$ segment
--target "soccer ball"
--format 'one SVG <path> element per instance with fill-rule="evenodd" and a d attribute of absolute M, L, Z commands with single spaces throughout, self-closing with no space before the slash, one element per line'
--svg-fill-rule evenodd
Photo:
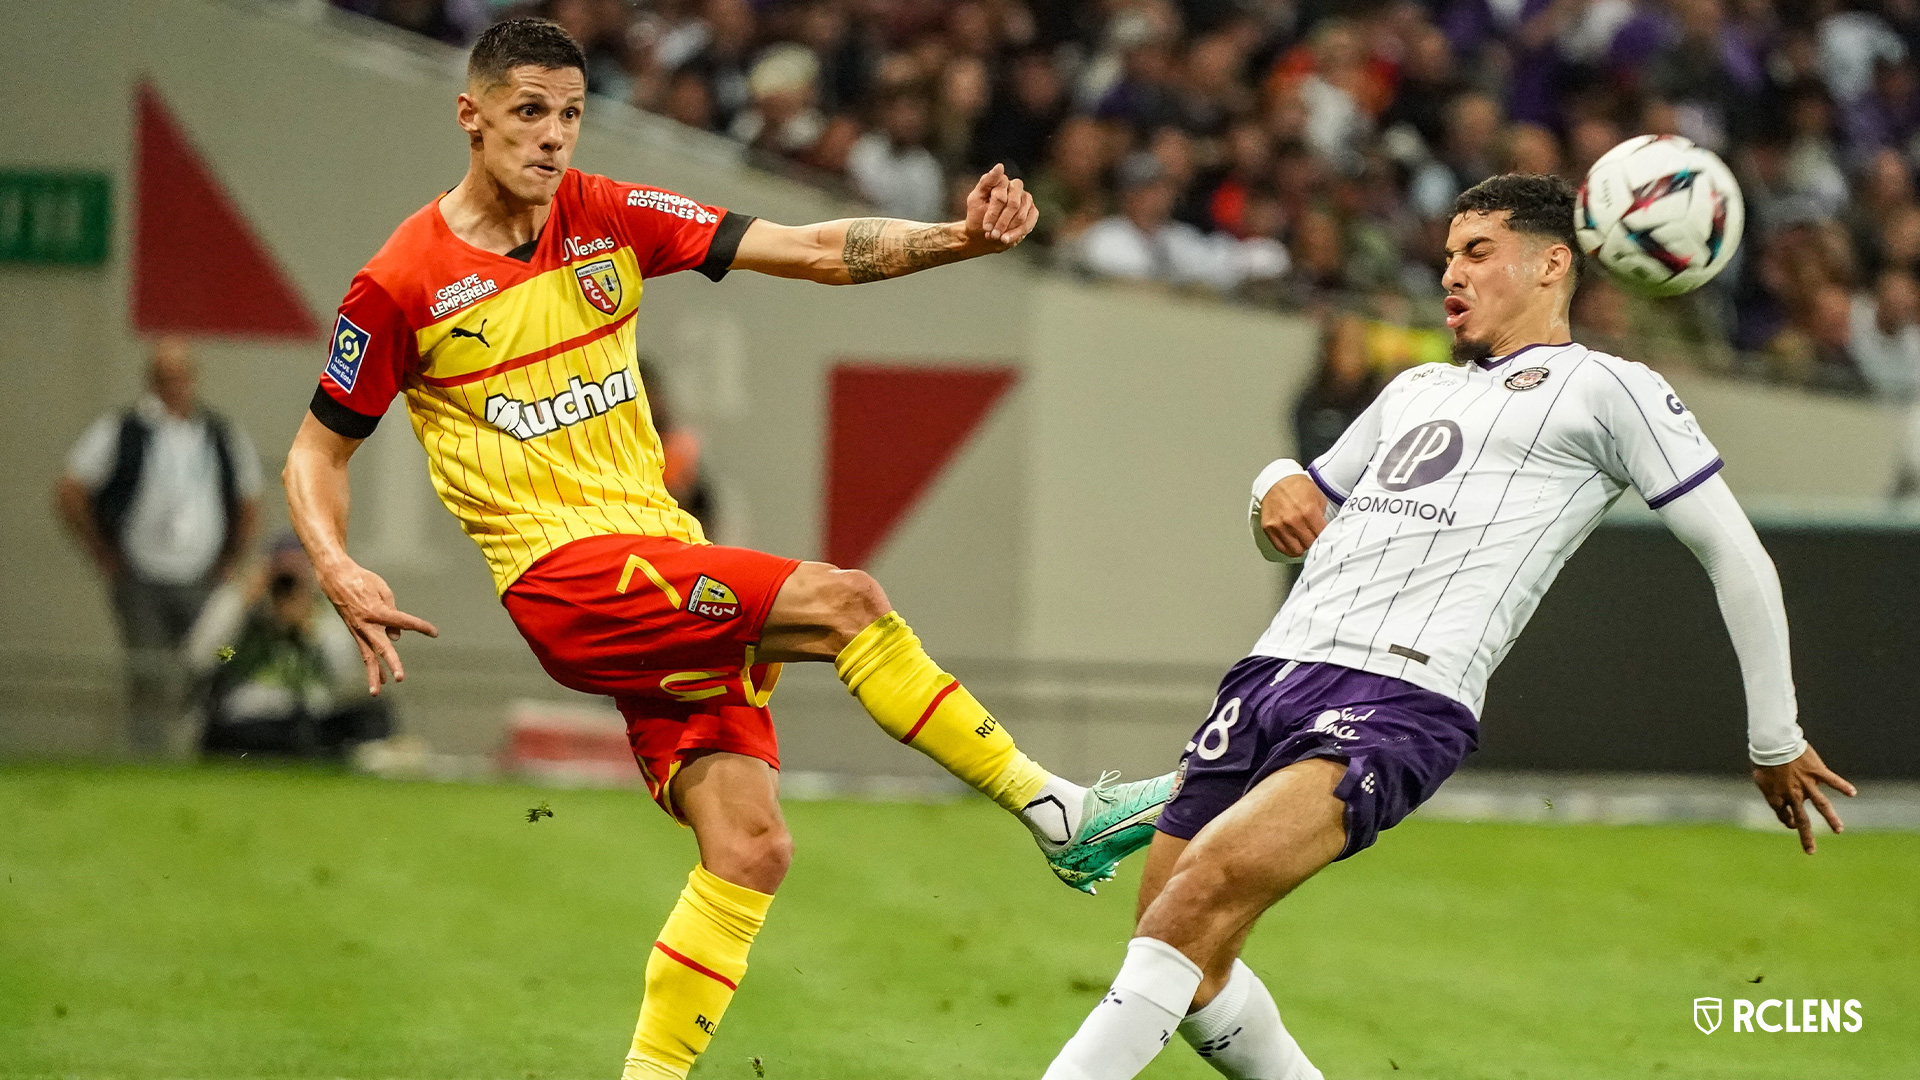
<path fill-rule="evenodd" d="M 1653 296 L 1675 296 L 1698 288 L 1723 271 L 1737 250 L 1744 223 L 1744 200 L 1731 172 L 1716 154 L 1678 136 L 1642 135 L 1618 144 L 1593 164 L 1580 190 L 1575 209 L 1576 236 L 1582 249 L 1631 290 Z"/>

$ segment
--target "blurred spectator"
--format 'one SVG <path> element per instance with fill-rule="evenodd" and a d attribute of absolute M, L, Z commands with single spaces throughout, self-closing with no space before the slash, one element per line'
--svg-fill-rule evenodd
<path fill-rule="evenodd" d="M 751 104 L 754 95 L 749 77 L 755 34 L 754 15 L 746 0 L 703 0 L 700 17 L 678 25 L 670 37 L 661 39 L 660 64 L 668 70 L 689 72 L 704 81 L 710 90 L 717 129 L 733 131 L 735 119 Z"/>
<path fill-rule="evenodd" d="M 847 174 L 860 194 L 890 216 L 919 221 L 941 221 L 946 206 L 944 174 L 940 164 L 926 146 L 929 125 L 928 104 L 924 96 L 910 89 L 897 90 L 880 105 L 881 129 L 867 134 L 854 143 L 847 157 Z"/>
<path fill-rule="evenodd" d="M 1818 41 L 1820 71 L 1828 91 L 1838 101 L 1852 103 L 1865 95 L 1870 86 L 1875 65 L 1881 62 L 1898 62 L 1906 57 L 1905 45 L 1880 16 L 1862 5 L 1845 10 L 1834 10 L 1842 6 L 1835 0 L 1815 0 L 1813 10 L 1828 12 L 1819 22 Z"/>
<path fill-rule="evenodd" d="M 644 356 L 638 361 L 650 413 L 661 442 L 664 460 L 664 478 L 669 492 L 680 506 L 700 522 L 709 539 L 713 539 L 718 525 L 714 495 L 703 465 L 701 436 L 696 428 L 684 422 L 673 403 L 668 380 L 663 377 L 657 364 Z"/>
<path fill-rule="evenodd" d="M 996 163 L 1004 164 L 1011 174 L 1031 181 L 1037 177 L 1047 157 L 1048 146 L 1066 113 L 1066 87 L 1048 53 L 1035 50 L 1020 54 L 1012 63 L 1010 71 L 991 101 L 989 109 L 978 130 L 968 168 L 983 172 Z"/>
<path fill-rule="evenodd" d="M 1505 150 L 1500 167 L 1501 171 L 1542 174 L 1558 174 L 1563 170 L 1558 141 L 1551 130 L 1537 124 L 1522 122 L 1512 126 L 1507 133 Z"/>
<path fill-rule="evenodd" d="M 624 0 L 547 0 L 544 6 L 545 16 L 560 24 L 581 46 L 587 58 L 586 80 L 589 93 L 623 99 L 630 96 L 633 81 L 629 68 L 626 10 Z"/>
<path fill-rule="evenodd" d="M 1328 450 L 1375 397 L 1378 391 L 1398 373 L 1414 365 L 1448 360 L 1451 355 L 1451 337 L 1442 330 L 1414 329 L 1344 311 L 1324 317 L 1320 364 L 1315 376 L 1296 402 L 1293 417 L 1296 448 L 1300 461 L 1311 461 Z"/>
<path fill-rule="evenodd" d="M 1468 91 L 1455 98 L 1448 109 L 1445 128 L 1446 137 L 1438 157 L 1430 160 L 1416 173 L 1411 194 L 1416 210 L 1427 218 L 1446 215 L 1458 193 L 1494 174 L 1499 166 L 1495 158 L 1502 120 L 1500 106 L 1490 95 Z"/>
<path fill-rule="evenodd" d="M 1883 148 L 1872 154 L 1866 165 L 1846 219 L 1851 241 L 1862 262 L 1869 270 L 1877 271 L 1889 261 L 1887 247 L 1883 240 L 1890 225 L 1914 200 L 1913 184 L 1908 168 L 1898 152 Z"/>
<path fill-rule="evenodd" d="M 1725 150 L 1730 132 L 1750 126 L 1754 98 L 1766 87 L 1762 56 L 1746 34 L 1726 22 L 1723 0 L 1674 0 L 1672 7 L 1678 25 L 1674 37 L 1646 68 L 1646 86 L 1653 94 L 1674 104 L 1677 132 L 1716 150 Z"/>
<path fill-rule="evenodd" d="M 1079 239 L 1079 262 L 1084 268 L 1099 276 L 1231 289 L 1253 276 L 1276 277 L 1285 265 L 1270 252 L 1264 261 L 1241 242 L 1225 236 L 1210 237 L 1191 225 L 1173 220 L 1172 213 L 1178 190 L 1161 161 L 1151 153 L 1137 152 L 1120 163 L 1118 181 L 1121 192 L 1120 212 L 1093 224 Z"/>
<path fill-rule="evenodd" d="M 183 678 L 177 652 L 215 586 L 230 576 L 251 545 L 256 527 L 261 476 L 257 454 L 245 434 L 198 400 L 194 362 L 185 340 L 166 337 L 155 344 L 148 367 L 148 392 L 127 410 L 99 417 L 72 448 L 56 492 L 59 513 L 108 585 L 127 655 L 128 743 L 138 756 L 164 756 L 175 750 L 175 726 L 183 711 Z"/>
<path fill-rule="evenodd" d="M 1793 313 L 1787 324 L 1765 347 L 1765 360 L 1771 374 L 1780 381 L 1831 389 L 1860 389 L 1865 384 L 1852 358 L 1852 301 L 1846 289 L 1835 282 L 1816 286 L 1805 305 Z"/>
<path fill-rule="evenodd" d="M 1254 109 L 1256 97 L 1244 77 L 1247 61 L 1248 43 L 1243 34 L 1216 32 L 1195 40 L 1188 52 L 1178 92 L 1180 123 L 1197 135 L 1208 138 L 1218 137 L 1234 119 L 1250 115 Z"/>
<path fill-rule="evenodd" d="M 1788 186 L 1813 202 L 1822 218 L 1836 217 L 1848 199 L 1848 185 L 1835 135 L 1834 102 L 1817 87 L 1805 87 L 1794 94 L 1789 104 L 1788 123 L 1792 138 L 1785 167 Z"/>
<path fill-rule="evenodd" d="M 1383 98 L 1382 74 L 1365 63 L 1359 30 L 1345 19 L 1335 18 L 1324 20 L 1315 30 L 1308 45 L 1281 59 L 1269 89 L 1276 97 L 1295 93 L 1305 109 L 1305 140 L 1317 154 L 1343 172 L 1356 165 L 1362 141 L 1371 130 L 1371 120 Z"/>
<path fill-rule="evenodd" d="M 1105 213 L 1108 201 L 1103 180 L 1110 162 L 1100 125 L 1089 117 L 1075 116 L 1061 125 L 1053 142 L 1049 162 L 1032 188 L 1040 219 L 1037 229 L 1043 242 L 1075 238 Z"/>
<path fill-rule="evenodd" d="M 659 111 L 684 125 L 703 130 L 713 129 L 717 122 L 716 102 L 708 83 L 697 72 L 683 70 L 670 77 Z"/>
<path fill-rule="evenodd" d="M 872 88 L 872 76 L 877 57 L 871 35 L 859 31 L 853 24 L 846 4 L 828 0 L 816 0 L 805 5 L 799 21 L 797 38 L 819 57 L 822 65 L 820 84 L 821 107 L 829 113 L 849 112 L 861 108 Z"/>
<path fill-rule="evenodd" d="M 1901 268 L 1912 270 L 1920 267 L 1920 206 L 1908 201 L 1894 206 L 1885 212 L 1877 243 L 1868 253 L 1877 256 L 1880 268 Z"/>
<path fill-rule="evenodd" d="M 990 103 L 990 76 L 985 62 L 975 56 L 963 56 L 949 63 L 940 75 L 931 141 L 938 159 L 958 171 L 967 167 L 977 128 Z"/>
<path fill-rule="evenodd" d="M 1445 35 L 1437 27 L 1421 26 L 1410 42 L 1394 100 L 1383 118 L 1384 125 L 1406 124 L 1420 136 L 1426 147 L 1438 147 L 1444 138 L 1446 106 L 1465 86 L 1455 71 L 1453 51 Z"/>
<path fill-rule="evenodd" d="M 1911 272 L 1903 269 L 1889 269 L 1880 274 L 1871 293 L 1860 293 L 1853 298 L 1850 313 L 1849 354 L 1865 380 L 1876 395 L 1897 400 L 1911 400 L 1920 388 L 1920 288 Z"/>
<path fill-rule="evenodd" d="M 279 539 L 244 591 L 229 588 L 211 602 L 194 628 L 185 651 L 186 662 L 202 677 L 199 702 L 202 724 L 199 747 L 203 755 L 342 759 L 358 743 L 387 737 L 393 731 L 388 701 L 366 694 L 365 669 L 353 637 L 317 588 L 312 568 L 297 538 L 288 533 Z"/>
<path fill-rule="evenodd" d="M 1365 322 L 1357 316 L 1345 315 L 1327 320 L 1323 328 L 1320 363 L 1314 379 L 1295 403 L 1293 424 L 1298 460 L 1311 462 L 1327 452 L 1371 402 L 1385 382 L 1369 369 L 1365 345 Z"/>
<path fill-rule="evenodd" d="M 1762 368 L 1770 376 L 1793 382 L 1807 382 L 1818 366 L 1808 366 L 1811 343 L 1806 331 L 1820 321 L 1831 331 L 1842 333 L 1831 318 L 1817 321 L 1810 310 L 1823 293 L 1831 300 L 1832 290 L 1844 298 L 1856 279 L 1852 247 L 1840 225 L 1819 218 L 1804 206 L 1795 211 L 1802 216 L 1786 219 L 1774 232 L 1762 238 L 1752 288 L 1741 298 L 1734 327 L 1734 340 L 1739 347 L 1763 351 Z M 1829 316 L 1835 306 L 1828 302 Z"/>
<path fill-rule="evenodd" d="M 1568 157 L 1569 176 L 1582 177 L 1601 156 L 1624 140 L 1625 136 L 1612 120 L 1604 116 L 1585 116 L 1574 119 L 1568 130 Z"/>
<path fill-rule="evenodd" d="M 1339 221 L 1330 213 L 1316 209 L 1303 215 L 1295 226 L 1291 251 L 1292 280 L 1296 283 L 1295 295 L 1302 304 L 1324 298 L 1347 287 L 1345 238 Z"/>
<path fill-rule="evenodd" d="M 1848 142 L 1857 160 L 1871 156 L 1877 149 L 1890 148 L 1905 151 L 1913 148 L 1913 140 L 1920 131 L 1920 77 L 1916 77 L 1914 62 L 1910 59 L 1876 64 L 1872 90 L 1843 112 L 1843 120 Z"/>
<path fill-rule="evenodd" d="M 736 114 L 730 126 L 731 135 L 750 146 L 783 157 L 799 158 L 812 150 L 826 129 L 827 121 L 815 105 L 819 62 L 811 51 L 799 45 L 782 45 L 770 50 L 753 64 L 748 80 L 751 103 L 748 108 Z"/>
<path fill-rule="evenodd" d="M 1154 18 L 1144 11 L 1124 12 L 1116 18 L 1111 40 L 1119 52 L 1119 74 L 1098 98 L 1093 112 L 1101 118 L 1120 121 L 1139 129 L 1179 123 L 1180 107 L 1175 79 L 1177 72 L 1170 41 L 1171 29 L 1165 18 Z"/>
<path fill-rule="evenodd" d="M 1201 200 L 1196 180 L 1198 173 L 1194 140 L 1180 127 L 1166 126 L 1154 130 L 1148 137 L 1146 149 L 1158 163 L 1176 193 L 1173 212 L 1174 219 L 1205 231 L 1211 227 L 1209 210 Z"/>
<path fill-rule="evenodd" d="M 1250 235 L 1245 218 L 1249 198 L 1270 183 L 1274 160 L 1271 140 L 1264 127 L 1254 119 L 1237 123 L 1225 134 L 1225 163 L 1207 196 L 1207 219 L 1211 228 L 1241 237 Z"/>

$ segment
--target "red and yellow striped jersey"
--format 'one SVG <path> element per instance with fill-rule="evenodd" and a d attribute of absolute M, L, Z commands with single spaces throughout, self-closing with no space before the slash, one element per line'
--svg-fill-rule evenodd
<path fill-rule="evenodd" d="M 334 324 L 331 354 L 312 405 L 316 418 L 341 435 L 364 439 L 397 393 L 403 393 L 438 494 L 484 554 L 503 593 L 535 560 L 571 540 L 612 533 L 632 533 L 705 543 L 699 523 L 679 507 L 666 488 L 662 448 L 636 370 L 635 316 L 645 279 L 693 268 L 719 281 L 751 219 L 664 191 L 569 170 L 538 240 L 508 256 L 480 250 L 452 234 L 435 200 L 407 219 L 353 281 Z"/>

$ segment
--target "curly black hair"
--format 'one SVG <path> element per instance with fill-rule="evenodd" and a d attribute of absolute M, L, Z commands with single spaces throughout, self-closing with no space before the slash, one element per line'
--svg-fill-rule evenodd
<path fill-rule="evenodd" d="M 1452 214 L 1509 212 L 1508 228 L 1565 244 L 1574 255 L 1574 271 L 1578 274 L 1580 249 L 1575 236 L 1575 189 L 1564 179 L 1555 175 L 1508 173 L 1491 177 L 1462 192 L 1454 201 Z"/>
<path fill-rule="evenodd" d="M 586 59 L 580 45 L 557 23 L 539 18 L 515 18 L 496 23 L 483 32 L 472 47 L 467 66 L 468 81 L 483 88 L 503 84 L 512 68 L 523 66 L 534 66 L 546 69 L 578 68 L 585 75 Z"/>

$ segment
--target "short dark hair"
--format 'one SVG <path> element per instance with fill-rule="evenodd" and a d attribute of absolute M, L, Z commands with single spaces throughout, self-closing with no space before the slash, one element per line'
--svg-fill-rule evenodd
<path fill-rule="evenodd" d="M 586 58 L 579 44 L 558 23 L 538 18 L 513 18 L 496 23 L 483 32 L 472 47 L 467 66 L 468 81 L 484 86 L 495 86 L 505 82 L 508 74 L 514 67 L 533 66 L 548 69 L 576 68 L 586 75 Z"/>
<path fill-rule="evenodd" d="M 1492 176 L 1463 192 L 1454 201 L 1452 214 L 1508 212 L 1507 226 L 1515 231 L 1543 237 L 1566 245 L 1573 254 L 1573 276 L 1577 279 L 1581 252 L 1575 234 L 1575 190 L 1565 179 L 1554 175 L 1519 173 Z"/>

